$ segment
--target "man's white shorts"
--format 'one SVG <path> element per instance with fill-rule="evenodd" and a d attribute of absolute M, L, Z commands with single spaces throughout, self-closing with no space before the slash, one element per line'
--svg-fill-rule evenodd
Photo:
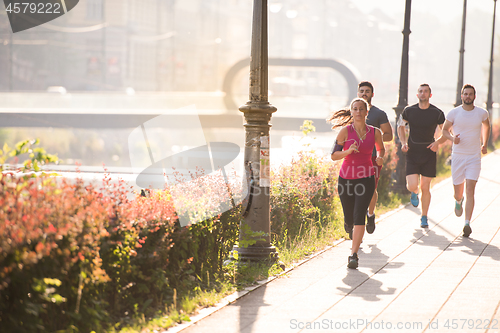
<path fill-rule="evenodd" d="M 475 180 L 476 182 L 479 178 L 481 167 L 481 155 L 468 155 L 452 154 L 451 167 L 453 184 L 456 185 L 462 184 L 466 179 Z"/>

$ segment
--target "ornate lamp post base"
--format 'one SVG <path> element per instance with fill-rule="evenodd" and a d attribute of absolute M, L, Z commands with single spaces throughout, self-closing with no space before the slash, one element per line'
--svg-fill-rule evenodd
<path fill-rule="evenodd" d="M 267 259 L 274 262 L 279 261 L 277 249 L 273 246 L 253 246 L 243 247 L 233 246 L 233 251 L 237 251 L 238 255 L 238 259 L 242 261 L 259 262 L 263 261 Z"/>
<path fill-rule="evenodd" d="M 236 251 L 238 254 L 238 258 L 239 262 L 254 263 L 263 263 L 267 262 L 269 263 L 278 264 L 283 271 L 286 267 L 284 263 L 279 260 L 279 256 L 276 247 L 272 246 L 264 246 L 252 245 L 254 246 L 243 247 L 233 246 L 233 253 Z M 225 264 L 236 261 L 236 258 L 231 254 L 230 258 L 225 263 Z"/>

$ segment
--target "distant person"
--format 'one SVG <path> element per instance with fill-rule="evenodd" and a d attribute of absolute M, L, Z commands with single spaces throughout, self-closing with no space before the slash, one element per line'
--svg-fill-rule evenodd
<path fill-rule="evenodd" d="M 366 119 L 367 124 L 380 129 L 382 133 L 383 142 L 392 141 L 393 137 L 393 129 L 389 122 L 386 112 L 371 104 L 372 99 L 374 95 L 374 89 L 372 84 L 368 81 L 361 81 L 358 86 L 357 96 L 367 101 L 369 107 L 368 111 L 368 115 Z M 377 155 L 375 147 L 372 154 L 372 161 L 375 168 L 375 190 L 367 212 L 367 216 L 366 231 L 370 234 L 374 232 L 375 228 L 375 215 L 374 211 L 377 203 L 378 197 L 377 187 L 382 167 L 375 162 Z"/>
<path fill-rule="evenodd" d="M 444 113 L 438 108 L 429 102 L 432 95 L 430 86 L 425 83 L 420 85 L 417 91 L 418 104 L 406 107 L 403 111 L 401 118 L 398 122 L 398 130 L 403 152 L 407 152 L 406 161 L 406 172 L 407 188 L 411 193 L 410 203 L 416 208 L 419 204 L 419 181 L 420 183 L 420 189 L 422 193 L 421 227 L 428 228 L 428 220 L 427 215 L 431 199 L 430 186 L 432 179 L 436 177 L 436 152 L 439 146 L 440 142 L 435 141 L 434 137 L 437 127 L 442 129 L 445 118 Z M 405 124 L 409 124 L 409 137 L 406 138 Z"/>
<path fill-rule="evenodd" d="M 476 94 L 475 88 L 471 84 L 467 84 L 462 87 L 461 96 L 463 104 L 453 109 L 447 114 L 443 129 L 442 135 L 438 141 L 443 142 L 447 139 L 453 141 L 451 161 L 452 177 L 454 187 L 455 209 L 455 213 L 458 218 L 463 214 L 464 188 L 464 183 L 466 188 L 465 223 L 463 230 L 463 236 L 468 238 L 472 231 L 470 224 L 475 203 L 474 198 L 476 184 L 479 178 L 481 167 L 481 153 L 487 154 L 487 145 L 490 133 L 490 124 L 488 111 L 474 105 Z M 450 132 L 450 129 L 453 125 L 453 136 Z"/>
<path fill-rule="evenodd" d="M 357 268 L 359 259 L 357 253 L 364 235 L 366 212 L 375 190 L 375 169 L 372 162 L 372 152 L 375 146 L 377 147 L 377 156 L 375 160 L 378 165 L 382 164 L 385 151 L 380 130 L 366 124 L 366 118 L 368 111 L 368 104 L 364 99 L 356 98 L 351 102 L 350 109 L 341 110 L 334 113 L 328 120 L 333 124 L 332 129 L 342 127 L 337 136 L 331 156 L 333 161 L 344 159 L 339 173 L 338 184 L 338 190 L 344 214 L 344 227 L 352 242 L 351 254 L 348 258 L 348 268 Z"/>

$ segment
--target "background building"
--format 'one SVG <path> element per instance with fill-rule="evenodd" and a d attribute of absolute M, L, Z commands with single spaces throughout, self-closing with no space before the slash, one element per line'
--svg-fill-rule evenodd
<path fill-rule="evenodd" d="M 65 15 L 40 26 L 13 34 L 5 11 L 0 9 L 0 126 L 2 112 L 46 112 L 50 110 L 79 113 L 138 112 L 145 110 L 151 114 L 161 114 L 163 109 L 177 109 L 191 104 L 206 113 L 239 113 L 236 109 L 226 110 L 223 100 L 222 86 L 229 69 L 240 61 L 249 58 L 253 0 L 80 0 L 77 6 Z M 269 0 L 269 58 L 332 59 L 346 62 L 360 80 L 370 80 L 375 86 L 374 104 L 386 111 L 394 122 L 393 107 L 397 104 L 401 58 L 404 0 Z M 418 85 L 425 82 L 431 85 L 433 94 L 431 102 L 447 113 L 455 101 L 460 42 L 462 1 L 442 0 L 430 6 L 431 0 L 419 0 L 412 3 L 410 46 L 409 105 L 418 102 L 415 96 Z M 348 88 L 345 79 L 331 68 L 271 66 L 269 74 L 269 101 L 279 109 L 273 118 L 284 117 L 325 119 L 328 113 L 346 105 Z M 71 129 L 60 132 L 53 138 L 40 129 L 21 130 L 3 127 L 0 131 L 0 143 L 13 143 L 32 133 L 46 137 L 42 142 L 51 152 L 57 152 L 69 160 L 81 159 L 98 166 L 107 157 L 106 164 L 120 164 L 126 154 L 124 140 L 127 130 L 112 138 L 114 131 L 82 132 Z M 465 82 L 477 86 L 477 104 L 486 103 L 493 6 L 492 0 L 477 0 L 469 3 L 465 44 Z M 234 100 L 238 106 L 248 100 L 248 70 L 242 68 L 233 83 Z M 500 66 L 496 60 L 495 87 L 500 86 Z M 494 88 L 493 101 L 500 101 L 500 91 Z M 239 138 L 242 130 L 238 127 L 232 129 L 232 135 Z M 214 131 L 214 137 L 229 136 L 228 132 Z M 65 96 L 48 92 L 68 92 Z M 272 143 L 281 144 L 279 138 Z"/>
<path fill-rule="evenodd" d="M 251 30 L 252 0 L 82 0 L 71 12 L 55 20 L 32 29 L 12 34 L 5 11 L 0 12 L 0 91 L 44 91 L 51 86 L 63 86 L 69 91 L 122 91 L 130 86 L 136 91 L 220 91 L 225 74 L 234 63 L 249 56 Z M 346 61 L 356 69 L 360 79 L 369 79 L 376 85 L 377 99 L 395 104 L 397 97 L 402 38 L 403 2 L 389 11 L 376 8 L 369 10 L 360 5 L 360 0 L 287 0 L 269 0 L 269 57 L 302 58 L 331 58 Z M 433 88 L 436 101 L 451 103 L 454 99 L 458 63 L 461 14 L 461 4 L 453 2 L 458 10 L 446 13 L 413 3 L 410 66 L 410 91 L 421 82 L 428 82 Z M 492 15 L 469 6 L 466 43 L 466 81 L 477 85 L 480 96 L 486 96 L 487 72 Z M 271 70 L 270 90 L 280 94 L 318 94 L 343 95 L 345 88 L 342 78 L 333 73 L 284 68 Z M 242 82 L 237 88 L 243 94 L 247 93 L 247 75 L 242 75 Z"/>

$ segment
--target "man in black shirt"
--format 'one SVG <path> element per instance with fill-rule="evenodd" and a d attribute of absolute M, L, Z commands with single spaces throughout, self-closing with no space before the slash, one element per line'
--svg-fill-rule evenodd
<path fill-rule="evenodd" d="M 371 104 L 372 97 L 374 96 L 374 92 L 373 85 L 368 81 L 361 81 L 358 86 L 357 96 L 366 100 L 369 106 L 368 114 L 366 120 L 366 124 L 373 126 L 377 128 L 381 129 L 383 135 L 382 138 L 384 142 L 393 140 L 393 131 L 388 119 L 387 114 L 382 110 Z M 367 212 L 367 220 L 366 229 L 369 234 L 373 233 L 375 229 L 375 216 L 374 212 L 378 197 L 378 193 L 376 189 L 380 175 L 380 171 L 382 167 L 378 165 L 375 161 L 377 155 L 375 147 L 372 156 L 372 162 L 376 172 L 375 177 L 375 190 Z"/>
<path fill-rule="evenodd" d="M 406 161 L 407 188 L 411 193 L 411 202 L 413 206 L 417 207 L 419 203 L 418 191 L 419 175 L 420 177 L 420 187 L 422 194 L 422 205 L 421 228 L 428 228 L 427 215 L 431 199 L 430 188 L 431 179 L 436 177 L 436 154 L 439 144 L 434 137 L 437 126 L 441 129 L 445 120 L 444 114 L 441 110 L 430 103 L 429 100 L 432 96 L 429 84 L 421 84 L 417 91 L 418 104 L 406 107 L 403 112 L 401 118 L 398 122 L 398 130 L 403 152 L 407 152 Z M 406 138 L 405 124 L 409 124 L 409 137 Z"/>

